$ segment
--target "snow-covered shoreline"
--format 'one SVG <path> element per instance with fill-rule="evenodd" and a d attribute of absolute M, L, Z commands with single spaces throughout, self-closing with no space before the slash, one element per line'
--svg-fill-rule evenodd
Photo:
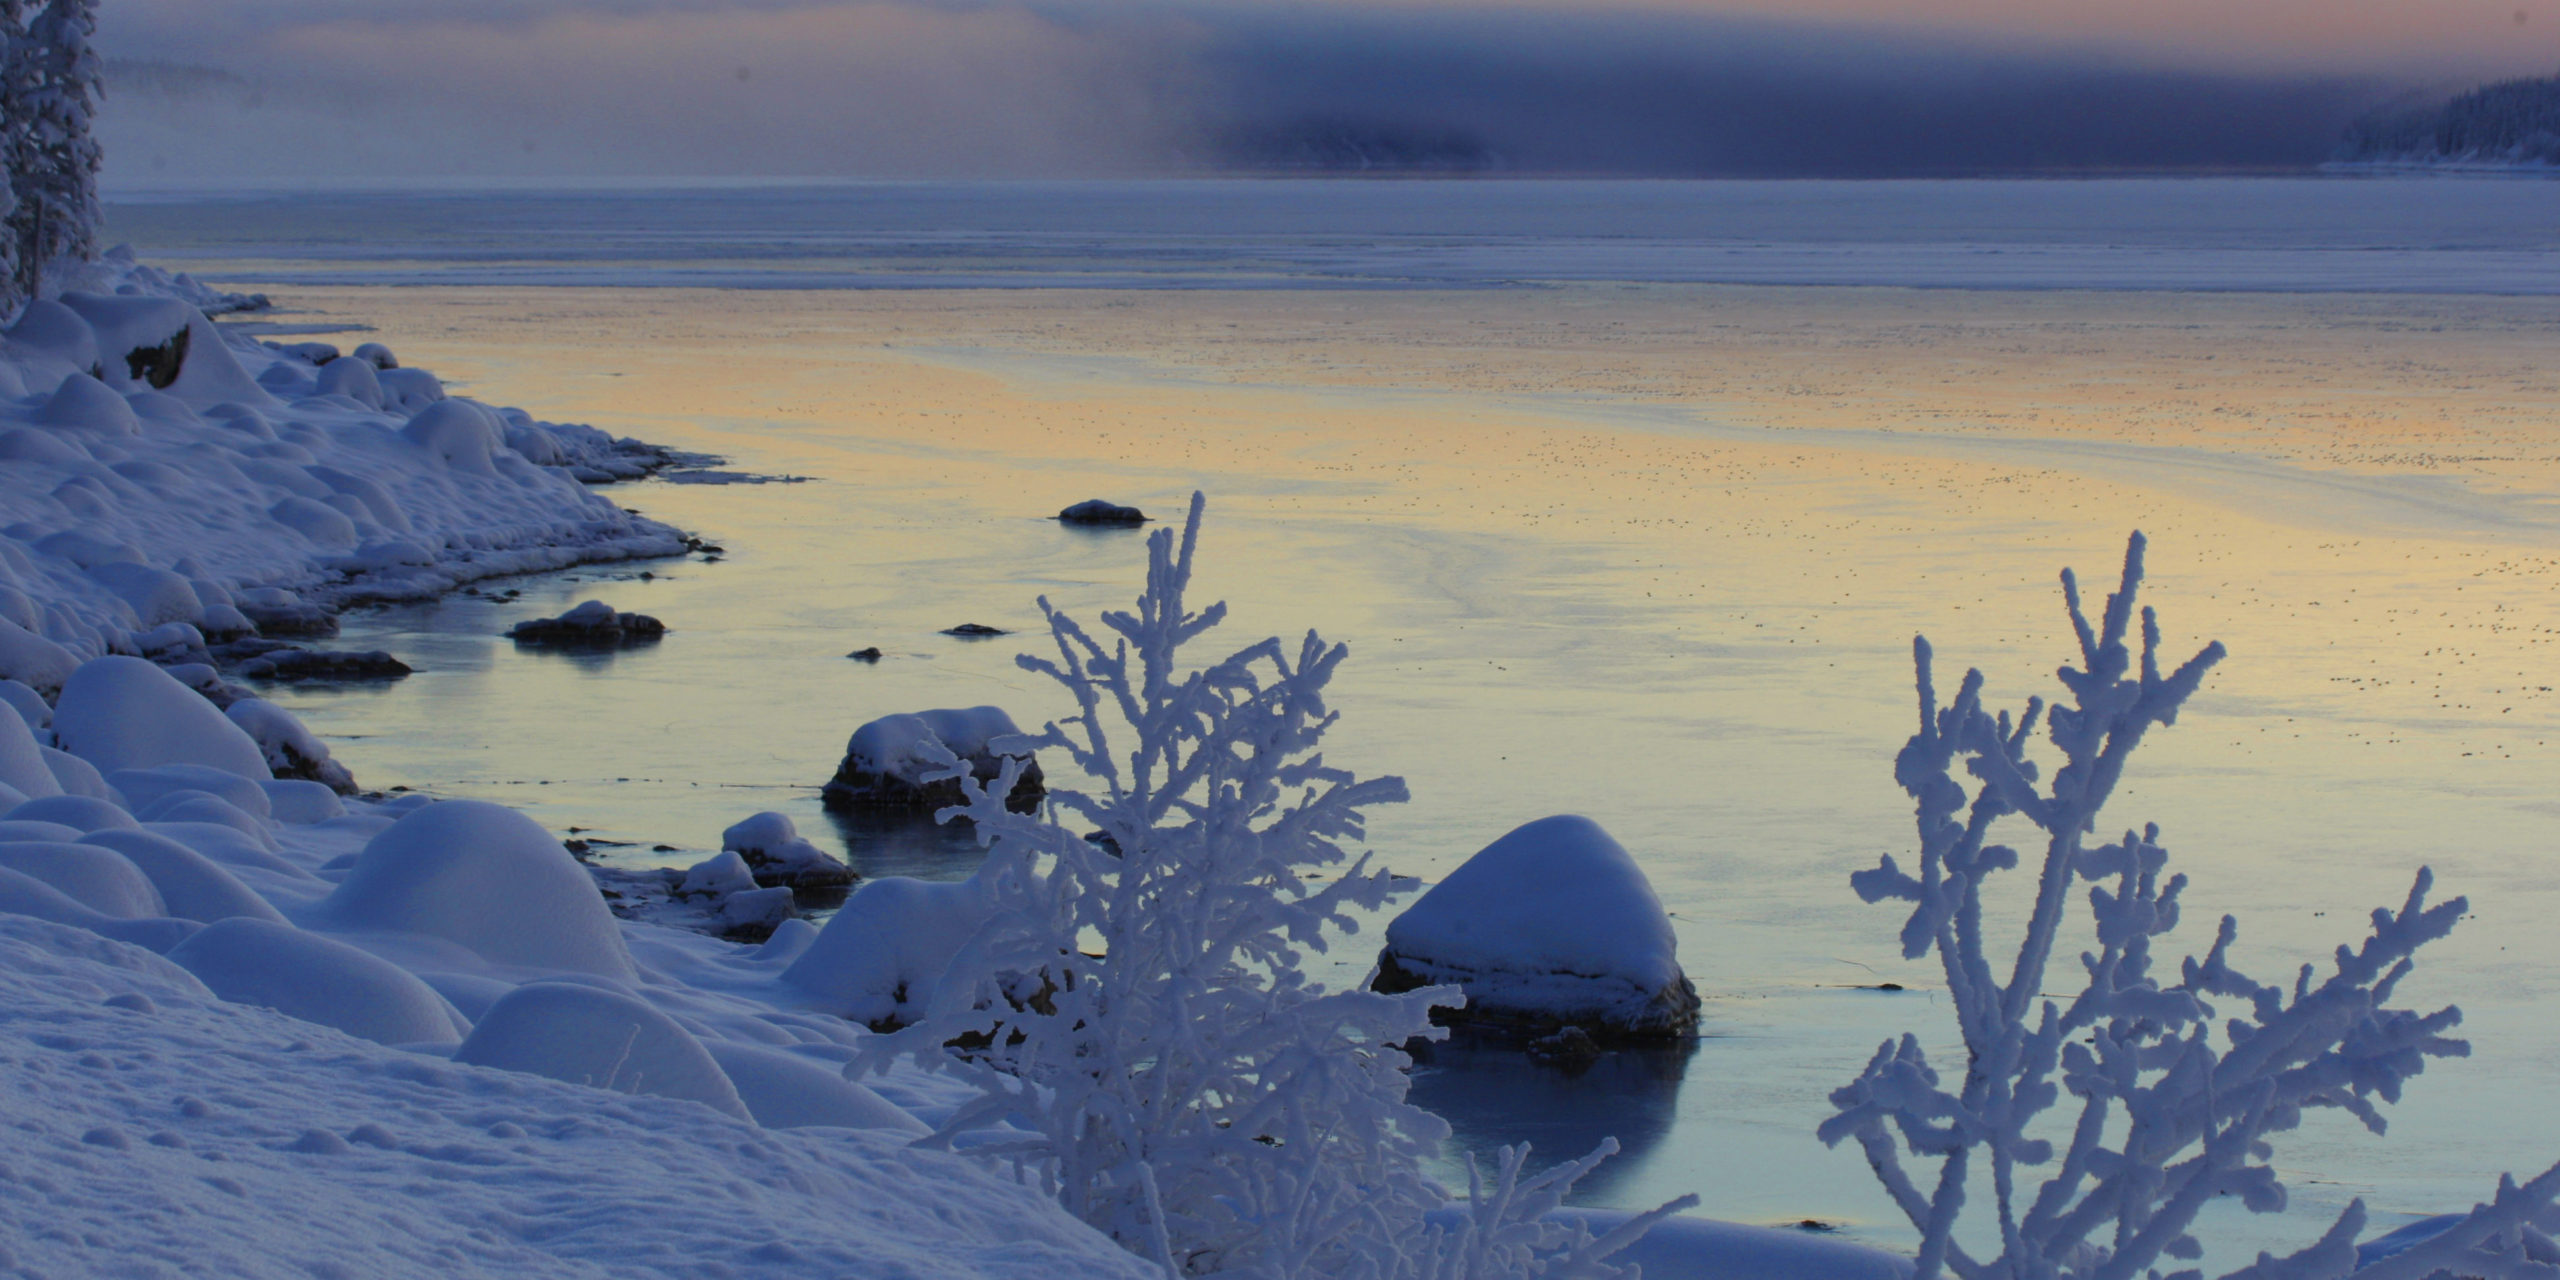
<path fill-rule="evenodd" d="M 691 543 L 680 531 L 619 508 L 587 484 L 638 477 L 679 459 L 668 450 L 447 395 L 436 378 L 373 344 L 345 357 L 324 343 L 265 344 L 209 319 L 204 309 L 234 300 L 118 256 L 90 266 L 61 299 L 32 302 L 0 345 L 0 514 L 0 673 L 43 689 L 58 681 L 62 659 L 154 651 L 186 642 L 246 634 L 258 616 L 434 595 L 482 578 L 606 561 L 684 554 Z"/>

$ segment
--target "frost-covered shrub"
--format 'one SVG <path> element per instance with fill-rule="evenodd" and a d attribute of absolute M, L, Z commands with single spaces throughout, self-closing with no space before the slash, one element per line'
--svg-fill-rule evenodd
<path fill-rule="evenodd" d="M 1463 1277 L 1617 1274 L 1602 1260 L 1651 1224 L 1649 1214 L 1596 1241 L 1582 1228 L 1538 1220 L 1612 1146 L 1532 1179 L 1519 1176 L 1524 1152 L 1506 1151 L 1495 1181 L 1449 1213 L 1450 1197 L 1420 1171 L 1447 1126 L 1406 1101 L 1404 1040 L 1435 1035 L 1428 1011 L 1460 997 L 1445 986 L 1398 994 L 1328 990 L 1301 975 L 1301 954 L 1355 928 L 1350 911 L 1377 908 L 1412 886 L 1338 846 L 1361 835 L 1365 807 L 1405 799 L 1400 779 L 1361 779 L 1325 763 L 1316 746 L 1333 719 L 1324 690 L 1347 650 L 1309 635 L 1296 647 L 1265 639 L 1203 669 L 1186 669 L 1180 651 L 1223 620 L 1223 604 L 1191 613 L 1186 600 L 1203 505 L 1196 495 L 1178 545 L 1170 529 L 1151 535 L 1147 586 L 1134 611 L 1104 613 L 1108 645 L 1042 601 L 1058 656 L 1018 660 L 1071 694 L 1077 714 L 997 746 L 1006 764 L 991 781 L 937 742 L 937 776 L 959 782 L 967 815 L 990 853 L 975 881 L 990 906 L 985 924 L 956 951 L 916 1024 L 875 1042 L 858 1067 L 907 1054 L 944 1062 L 947 1044 L 966 1048 L 949 1066 L 981 1091 L 934 1134 L 940 1143 L 970 1132 L 973 1153 L 1012 1160 L 1080 1217 L 1176 1275 Z M 1029 748 L 1057 749 L 1102 786 L 1094 793 L 1056 788 L 1036 816 L 1005 808 Z M 1320 885 L 1306 873 L 1350 861 L 1349 868 Z"/>
<path fill-rule="evenodd" d="M 2306 963 L 2290 986 L 2259 984 L 2229 962 L 2237 924 L 2226 916 L 2208 954 L 2155 974 L 2152 943 L 2176 928 L 2184 875 L 2167 876 L 2156 825 L 2092 849 L 2083 842 L 2147 730 L 2168 724 L 2224 652 L 2217 642 L 2164 675 L 2156 616 L 2142 610 L 2139 659 L 2127 646 L 2145 542 L 2134 535 L 2119 587 L 2093 629 L 2067 569 L 2061 579 L 2082 662 L 2058 671 L 2071 702 L 1994 715 L 1982 707 L 1982 675 L 1969 671 L 1952 705 L 1939 707 L 1926 639 L 1914 641 L 1921 726 L 1896 759 L 1896 779 L 1916 799 L 1920 847 L 1916 878 L 1890 858 L 1852 878 L 1861 898 L 1915 903 L 1901 936 L 1906 957 L 1938 956 L 1968 1057 L 1959 1087 L 1944 1088 L 1913 1035 L 1884 1044 L 1857 1080 L 1831 1095 L 1838 1112 L 1820 1128 L 1827 1144 L 1853 1138 L 1921 1237 L 1915 1277 L 2159 1277 L 2155 1264 L 2202 1255 L 2190 1229 L 2209 1200 L 2231 1194 L 2254 1212 L 2281 1212 L 2287 1200 L 2267 1139 L 2295 1127 L 2310 1108 L 2338 1108 L 2380 1133 L 2379 1103 L 2390 1102 L 2431 1057 L 2460 1056 L 2468 1046 L 2443 1034 L 2460 1020 L 2456 1008 L 2421 1013 L 2388 1005 L 2417 948 L 2448 933 L 2466 908 L 2460 897 L 2430 907 L 2425 869 L 2400 909 L 2374 911 L 2372 935 L 2358 948 L 2339 947 L 2325 980 Z M 2560 1251 L 2543 1233 L 2560 1226 L 2560 1166 L 2523 1188 L 2503 1180 L 2496 1198 L 2422 1243 L 2359 1268 L 2360 1200 L 2305 1251 L 2229 1273 L 2229 1280 L 2553 1276 Z M 2032 825 L 2045 850 L 2020 950 L 2004 979 L 1985 950 L 1985 881 L 2020 864 L 2019 851 L 1990 841 L 2011 817 Z M 2087 985 L 2061 1004 L 2039 996 L 2082 880 L 2094 947 L 2079 954 Z M 2041 715 L 2064 761 L 2045 786 L 2027 751 Z M 1978 1172 L 1988 1176 L 1988 1203 L 1967 1194 Z M 2051 1115 L 2067 1094 L 2078 1100 L 2077 1116 Z"/>

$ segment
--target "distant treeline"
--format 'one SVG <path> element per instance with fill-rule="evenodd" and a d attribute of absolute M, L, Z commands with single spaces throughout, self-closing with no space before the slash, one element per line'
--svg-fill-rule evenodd
<path fill-rule="evenodd" d="M 2560 164 L 2560 77 L 2514 79 L 2480 86 L 2438 106 L 2381 110 L 2357 119 L 2346 132 L 2341 157 L 2351 161 L 2396 161 L 2424 163 Z"/>

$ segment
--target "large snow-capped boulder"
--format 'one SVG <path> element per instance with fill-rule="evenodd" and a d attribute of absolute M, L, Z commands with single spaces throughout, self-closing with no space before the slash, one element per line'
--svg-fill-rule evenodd
<path fill-rule="evenodd" d="M 268 919 L 229 918 L 212 923 L 165 953 L 224 1001 L 261 1006 L 384 1044 L 455 1043 L 470 1027 L 431 987 L 398 966 L 353 946 Z"/>
<path fill-rule="evenodd" d="M 107 828 L 76 836 L 77 842 L 109 849 L 123 856 L 153 882 L 169 916 L 205 923 L 236 917 L 281 922 L 284 917 L 265 899 L 246 886 L 226 868 L 197 851 L 160 834 L 138 829 Z"/>
<path fill-rule="evenodd" d="M 954 957 L 993 913 L 990 896 L 975 878 L 957 883 L 930 882 L 901 877 L 886 877 L 861 884 L 782 977 L 782 982 L 800 992 L 814 1007 L 883 1030 L 907 1024 L 929 1006 L 939 981 Z"/>
<path fill-rule="evenodd" d="M 60 746 L 106 773 L 169 764 L 205 765 L 257 781 L 271 776 L 257 742 L 203 697 L 151 663 L 138 658 L 111 655 L 86 661 L 64 682 L 52 728 Z"/>
<path fill-rule="evenodd" d="M 704 1043 L 758 1125 L 770 1129 L 820 1126 L 887 1130 L 921 1138 L 929 1128 L 867 1087 L 847 1079 L 840 1065 L 820 1062 L 777 1047 L 714 1041 Z"/>
<path fill-rule="evenodd" d="M 1374 987 L 1388 993 L 1450 983 L 1466 990 L 1466 1007 L 1435 1012 L 1436 1022 L 1536 1037 L 1575 1027 L 1600 1042 L 1676 1038 L 1693 1033 L 1700 1004 L 1676 957 L 1676 937 L 1661 903 L 1633 858 L 1594 821 L 1573 814 L 1526 823 L 1478 852 L 1389 924 Z"/>
<path fill-rule="evenodd" d="M 848 865 L 799 836 L 789 817 L 778 812 L 761 812 L 724 830 L 722 841 L 723 853 L 735 853 L 752 872 L 755 885 L 799 889 L 837 888 L 851 884 L 856 877 Z"/>
<path fill-rule="evenodd" d="M 456 1062 L 522 1072 L 618 1092 L 695 1100 L 743 1121 L 752 1118 L 734 1086 L 702 1044 L 670 1018 L 635 997 L 587 985 L 565 982 L 532 982 L 495 1001 L 454 1055 Z"/>
<path fill-rule="evenodd" d="M 1009 716 L 999 708 L 983 706 L 963 709 L 941 709 L 882 717 L 856 729 L 835 775 L 823 788 L 823 801 L 830 807 L 930 811 L 962 801 L 958 779 L 924 780 L 933 767 L 924 757 L 926 743 L 938 742 L 966 762 L 980 782 L 994 782 L 1008 757 L 1021 759 L 1024 769 L 1005 802 L 1014 812 L 1032 812 L 1045 792 L 1036 758 L 1025 752 L 1015 755 L 996 751 L 994 741 L 1020 733 Z"/>
<path fill-rule="evenodd" d="M 319 911 L 336 929 L 414 932 L 448 940 L 496 964 L 585 973 L 627 982 L 636 974 L 620 932 L 593 880 L 557 840 L 527 817 L 499 805 L 456 799 L 428 805 L 401 818 L 369 842 Z"/>
<path fill-rule="evenodd" d="M 98 366 L 121 391 L 145 385 L 166 386 L 173 379 L 192 340 L 191 323 L 198 315 L 193 308 L 175 298 L 68 291 L 61 295 L 60 303 L 83 319 L 95 337 Z"/>

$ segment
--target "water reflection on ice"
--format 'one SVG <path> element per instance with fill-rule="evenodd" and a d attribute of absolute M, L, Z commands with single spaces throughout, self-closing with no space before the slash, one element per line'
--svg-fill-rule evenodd
<path fill-rule="evenodd" d="M 1698 1041 L 1685 1039 L 1665 1048 L 1613 1048 L 1588 1066 L 1575 1069 L 1534 1060 L 1517 1045 L 1481 1042 L 1446 1042 L 1423 1047 L 1412 1081 L 1411 1100 L 1447 1120 L 1453 1131 L 1450 1156 L 1526 1141 L 1534 1147 L 1533 1168 L 1584 1155 L 1606 1138 L 1616 1136 L 1622 1150 L 1579 1183 L 1573 1202 L 1600 1205 L 1616 1203 L 1612 1193 L 1637 1177 L 1674 1127 L 1681 1087 Z"/>

